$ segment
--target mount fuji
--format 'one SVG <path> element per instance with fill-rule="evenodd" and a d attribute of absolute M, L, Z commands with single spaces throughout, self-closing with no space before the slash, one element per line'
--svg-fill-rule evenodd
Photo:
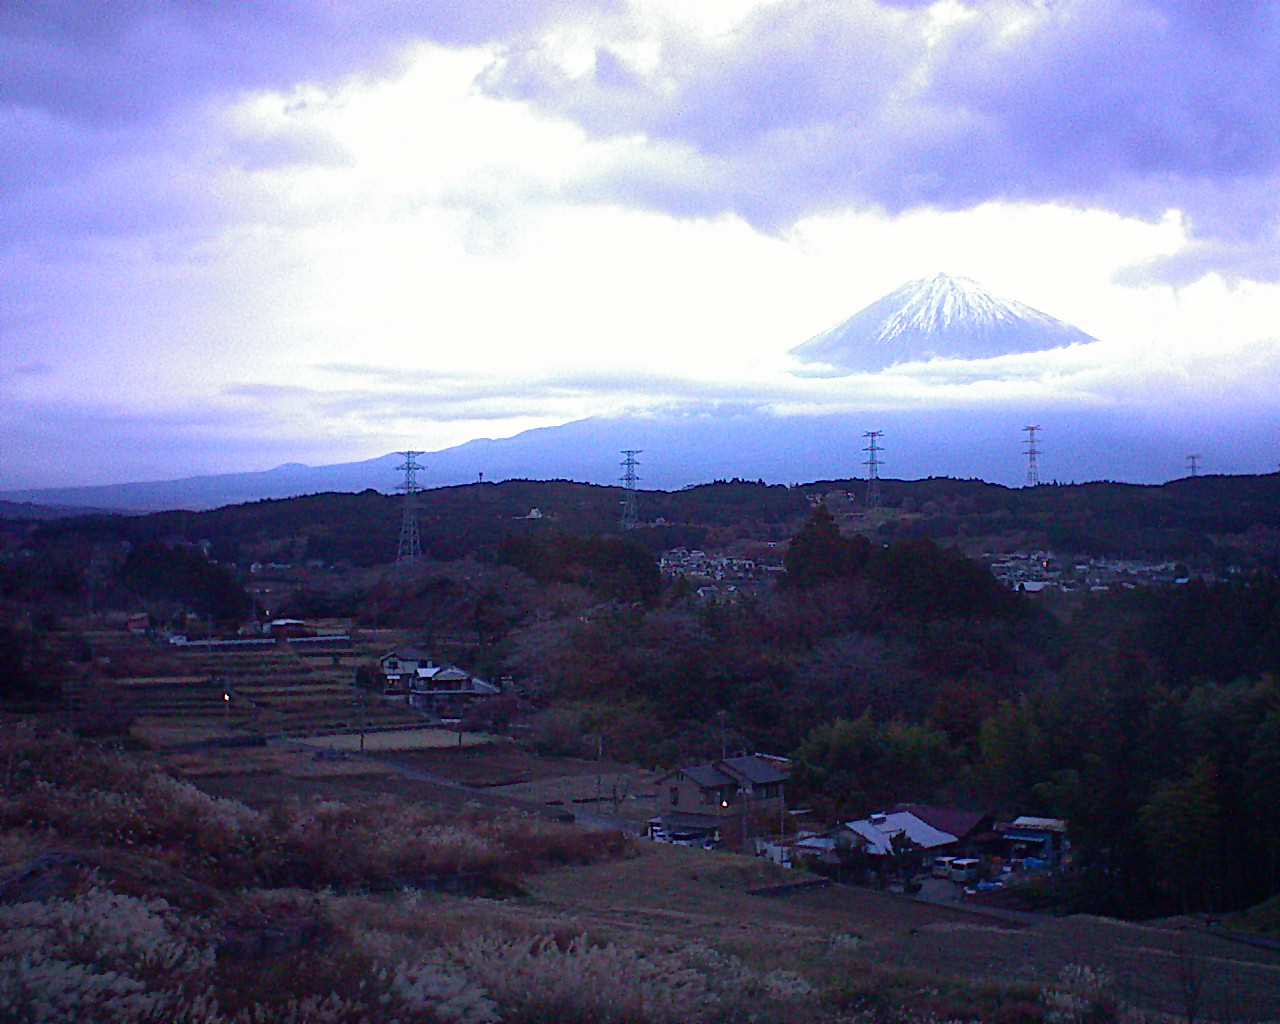
<path fill-rule="evenodd" d="M 941 358 L 971 360 L 1047 350 L 1097 340 L 1081 330 L 1019 302 L 996 297 L 971 280 L 940 274 L 908 283 L 855 314 L 852 318 L 790 350 L 805 366 L 796 372 L 803 376 L 838 376 L 882 370 L 894 365 Z"/>

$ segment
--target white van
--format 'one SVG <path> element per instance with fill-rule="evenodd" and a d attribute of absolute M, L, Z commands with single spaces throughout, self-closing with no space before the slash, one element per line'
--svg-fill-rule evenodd
<path fill-rule="evenodd" d="M 939 856 L 932 859 L 931 875 L 936 878 L 949 879 L 951 876 L 951 867 L 956 858 L 953 856 Z"/>
<path fill-rule="evenodd" d="M 950 867 L 950 877 L 953 882 L 966 883 L 977 881 L 979 876 L 980 862 L 977 858 L 957 858 L 952 860 Z"/>

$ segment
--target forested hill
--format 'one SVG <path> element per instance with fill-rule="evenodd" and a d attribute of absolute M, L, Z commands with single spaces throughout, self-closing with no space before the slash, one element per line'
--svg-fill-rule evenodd
<path fill-rule="evenodd" d="M 1107 482 L 1014 489 L 975 480 L 936 478 L 912 481 L 882 480 L 882 510 L 864 515 L 865 480 L 851 479 L 818 481 L 791 487 L 741 481 L 716 482 L 675 491 L 640 491 L 637 497 L 642 527 L 632 536 L 650 549 L 721 544 L 737 539 L 786 540 L 803 520 L 812 501 L 825 499 L 848 529 L 864 530 L 884 539 L 922 537 L 969 546 L 1002 536 L 1008 544 L 1094 554 L 1274 563 L 1280 551 L 1280 473 L 1261 476 L 1203 476 L 1151 487 Z M 400 498 L 369 491 L 356 494 L 332 493 L 230 506 L 206 512 L 170 512 L 132 517 L 98 515 L 39 525 L 37 541 L 77 538 L 138 541 L 177 538 L 212 541 L 215 559 L 239 561 L 251 547 L 255 557 L 270 557 L 274 546 L 281 560 L 318 559 L 376 566 L 395 552 L 401 513 Z M 547 529 L 583 535 L 616 531 L 622 489 L 562 481 L 512 481 L 431 489 L 418 496 L 423 539 L 428 554 L 439 559 L 492 555 L 505 538 Z"/>
<path fill-rule="evenodd" d="M 396 549 L 402 514 L 402 498 L 369 490 L 358 494 L 332 493 L 260 501 L 203 512 L 175 511 L 133 517 L 89 516 L 39 527 L 36 543 L 78 538 L 89 540 L 210 540 L 214 559 L 240 561 L 251 547 L 255 558 L 346 560 L 369 566 L 389 561 Z M 438 559 L 494 555 L 504 538 L 548 530 L 586 536 L 618 530 L 621 489 L 563 481 L 510 481 L 430 489 L 418 495 L 418 512 L 425 554 Z M 639 494 L 640 512 L 647 525 L 635 534 L 650 549 L 704 542 L 710 529 L 734 529 L 784 539 L 805 514 L 809 505 L 802 489 L 735 481 L 714 483 L 673 492 L 645 491 Z"/>

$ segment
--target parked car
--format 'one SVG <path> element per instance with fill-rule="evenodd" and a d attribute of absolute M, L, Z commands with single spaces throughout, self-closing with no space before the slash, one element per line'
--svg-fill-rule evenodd
<path fill-rule="evenodd" d="M 697 833 L 681 832 L 671 832 L 668 841 L 675 845 L 690 847 L 700 847 L 704 849 L 713 849 L 715 845 L 714 841 L 710 838 Z"/>
<path fill-rule="evenodd" d="M 952 881 L 961 883 L 976 882 L 979 876 L 980 861 L 975 858 L 955 858 L 950 865 L 950 877 Z"/>
<path fill-rule="evenodd" d="M 953 856 L 939 856 L 932 859 L 931 872 L 932 877 L 947 879 L 951 878 L 951 866 L 957 858 Z"/>

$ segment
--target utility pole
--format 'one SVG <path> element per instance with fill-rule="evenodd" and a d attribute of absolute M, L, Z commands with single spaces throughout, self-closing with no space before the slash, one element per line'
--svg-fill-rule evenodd
<path fill-rule="evenodd" d="M 364 690 L 359 684 L 359 670 L 358 665 L 353 671 L 353 688 L 355 700 L 359 713 L 359 750 L 362 755 L 365 750 L 365 741 L 367 706 L 367 696 Z"/>
<path fill-rule="evenodd" d="M 1188 454 L 1186 457 L 1187 466 L 1189 471 L 1189 476 L 1194 477 L 1198 476 L 1199 466 L 1202 456 L 1199 454 Z"/>
<path fill-rule="evenodd" d="M 424 468 L 415 459 L 424 452 L 407 450 L 399 453 L 404 457 L 404 462 L 396 468 L 404 474 L 404 481 L 396 488 L 404 494 L 402 521 L 396 560 L 396 566 L 410 568 L 415 566 L 422 556 L 417 513 L 417 496 L 422 488 L 418 485 L 416 473 Z"/>
<path fill-rule="evenodd" d="M 1042 428 L 1038 425 L 1029 425 L 1022 428 L 1027 437 L 1023 442 L 1028 462 L 1026 480 L 1026 487 L 1035 487 L 1039 485 L 1040 481 L 1038 469 L 1038 456 L 1043 452 L 1038 446 L 1037 434 Z"/>
<path fill-rule="evenodd" d="M 639 479 L 635 468 L 640 464 L 636 458 L 643 450 L 628 449 L 620 451 L 624 458 L 620 464 L 623 470 L 623 474 L 620 479 L 624 489 L 624 493 L 620 503 L 621 507 L 620 525 L 623 531 L 634 529 L 638 524 L 638 515 L 636 499 L 636 486 Z"/>
<path fill-rule="evenodd" d="M 867 509 L 879 508 L 881 499 L 879 469 L 883 463 L 879 456 L 883 449 L 878 443 L 884 432 L 879 430 L 864 432 L 862 436 L 869 442 L 862 450 L 868 453 L 868 458 L 863 462 L 867 467 L 867 482 L 865 504 Z"/>
<path fill-rule="evenodd" d="M 602 771 L 603 749 L 603 731 L 596 733 L 597 747 L 597 773 L 596 800 L 597 806 L 602 800 Z"/>
<path fill-rule="evenodd" d="M 779 791 L 779 816 L 780 836 L 785 841 L 786 829 L 785 821 L 786 817 L 785 781 L 778 783 Z"/>

